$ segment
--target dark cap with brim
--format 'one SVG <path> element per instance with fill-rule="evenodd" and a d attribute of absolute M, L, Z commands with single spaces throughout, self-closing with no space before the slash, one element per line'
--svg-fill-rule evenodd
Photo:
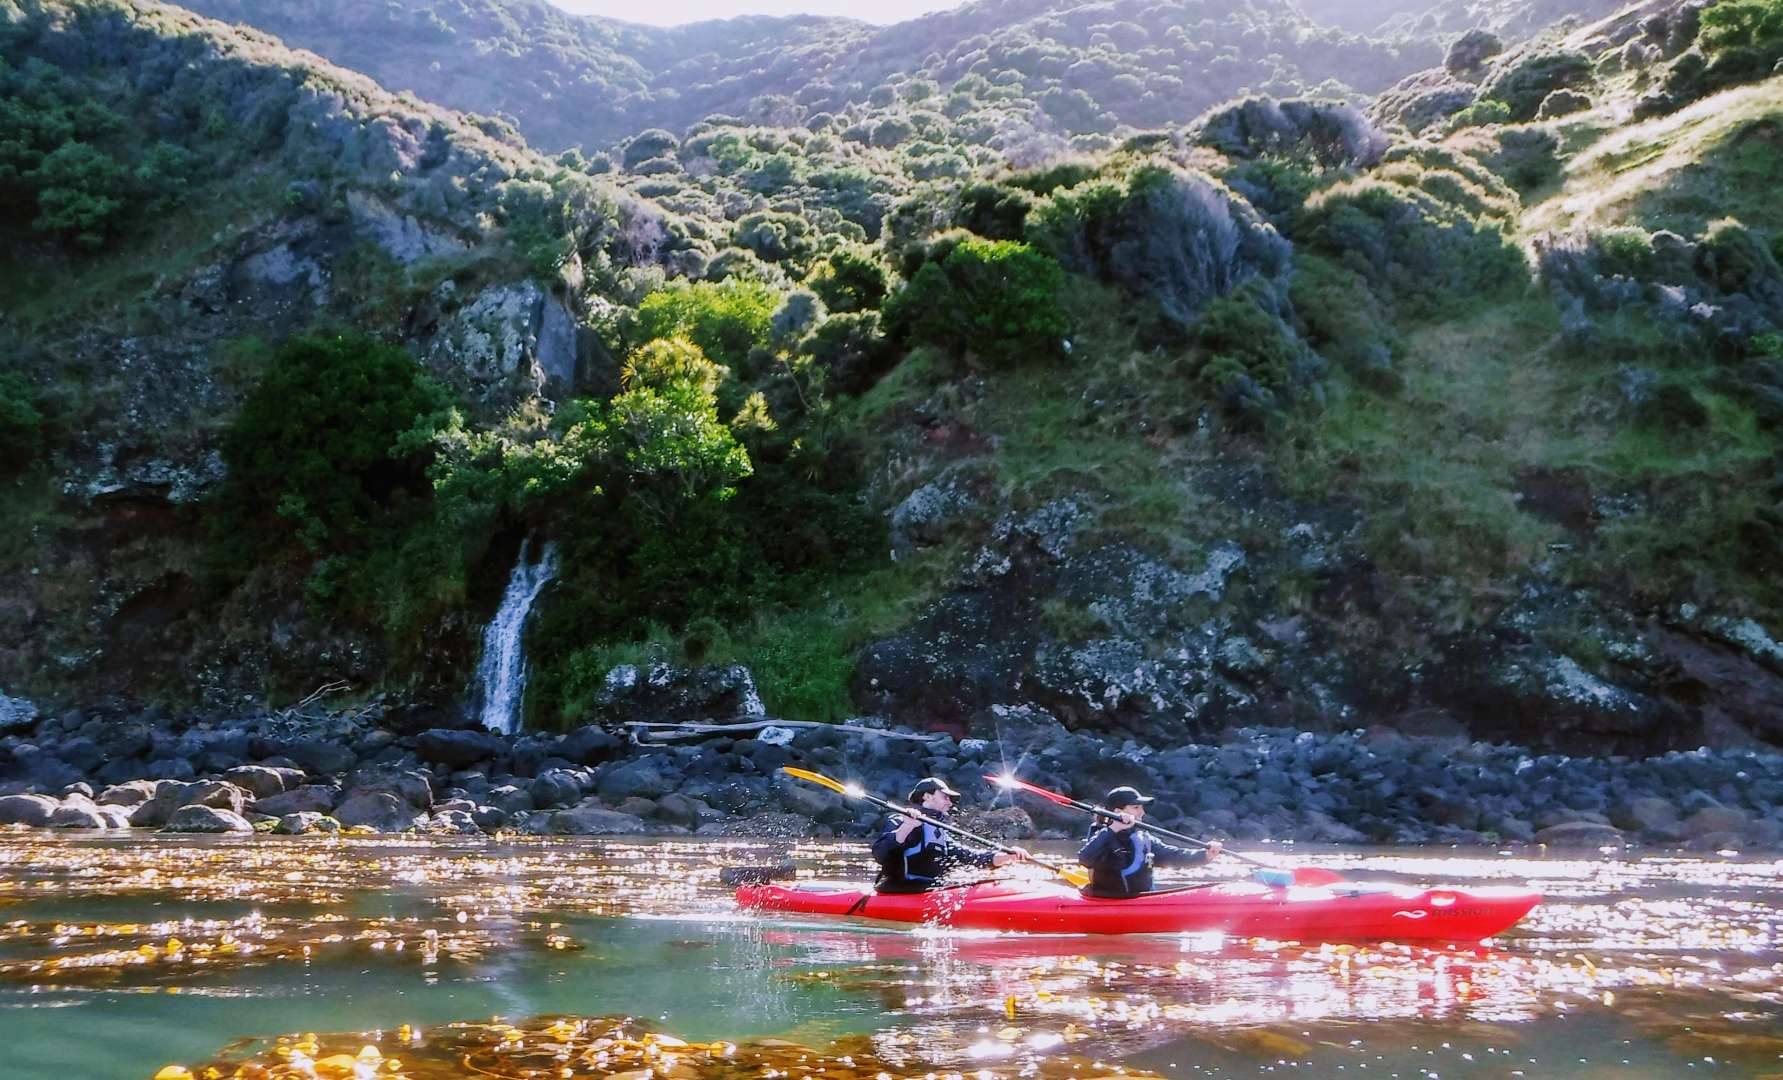
<path fill-rule="evenodd" d="M 939 778 L 931 776 L 918 781 L 911 791 L 908 797 L 909 801 L 914 803 L 919 801 L 928 794 L 935 792 L 940 792 L 954 798 L 960 798 L 960 793 L 950 787 Z"/>
<path fill-rule="evenodd" d="M 1136 788 L 1129 786 L 1122 786 L 1110 790 L 1105 797 L 1104 805 L 1114 808 L 1137 804 L 1142 805 L 1154 801 L 1153 797 L 1142 795 Z"/>

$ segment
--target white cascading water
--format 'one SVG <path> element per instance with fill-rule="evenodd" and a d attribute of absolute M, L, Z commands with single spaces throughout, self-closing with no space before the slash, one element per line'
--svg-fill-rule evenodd
<path fill-rule="evenodd" d="M 523 543 L 498 610 L 485 630 L 482 657 L 478 665 L 475 701 L 479 703 L 479 716 L 484 727 L 509 735 L 517 728 L 525 692 L 526 668 L 522 639 L 524 627 L 536 596 L 558 573 L 558 555 L 556 545 L 547 541 L 536 562 L 529 562 L 530 539 Z"/>

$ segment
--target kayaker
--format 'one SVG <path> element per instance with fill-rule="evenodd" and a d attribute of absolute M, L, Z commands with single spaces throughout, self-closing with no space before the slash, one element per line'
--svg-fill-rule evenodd
<path fill-rule="evenodd" d="M 1108 792 L 1102 805 L 1121 815 L 1093 833 L 1078 854 L 1078 862 L 1090 871 L 1092 880 L 1082 891 L 1089 896 L 1116 899 L 1132 898 L 1153 890 L 1153 865 L 1178 866 L 1199 866 L 1218 855 L 1222 845 L 1217 841 L 1210 842 L 1204 850 L 1193 850 L 1164 843 L 1143 830 L 1135 828 L 1145 817 L 1145 805 L 1155 800 L 1130 786 L 1120 786 Z"/>
<path fill-rule="evenodd" d="M 905 815 L 893 814 L 873 842 L 872 851 L 879 867 L 875 890 L 884 893 L 914 893 L 936 888 L 948 872 L 963 867 L 994 868 L 1027 858 L 1025 850 L 1017 849 L 1017 854 L 987 851 L 962 845 L 947 832 Z M 938 777 L 927 777 L 917 782 L 909 793 L 908 802 L 931 818 L 945 821 L 959 794 Z"/>

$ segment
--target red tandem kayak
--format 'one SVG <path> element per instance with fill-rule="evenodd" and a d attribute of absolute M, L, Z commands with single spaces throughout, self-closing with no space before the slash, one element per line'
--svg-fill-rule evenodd
<path fill-rule="evenodd" d="M 736 902 L 744 909 L 947 926 L 964 929 L 1076 934 L 1172 933 L 1218 931 L 1240 936 L 1306 941 L 1350 941 L 1375 939 L 1474 942 L 1499 934 L 1521 920 L 1542 898 L 1536 891 L 1503 887 L 1422 889 L 1387 885 L 1344 883 L 1314 887 L 1273 887 L 1249 881 L 1172 889 L 1123 900 L 1088 898 L 1062 883 L 1014 881 L 980 882 L 923 894 L 876 894 L 854 885 L 810 882 L 798 886 L 746 885 L 736 890 Z"/>

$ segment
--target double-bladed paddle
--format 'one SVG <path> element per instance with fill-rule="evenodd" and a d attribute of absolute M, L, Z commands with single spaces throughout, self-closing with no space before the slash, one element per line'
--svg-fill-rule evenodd
<path fill-rule="evenodd" d="M 1075 886 L 1081 887 L 1089 882 L 1089 876 L 1085 873 L 1037 858 L 1021 849 L 977 835 L 952 824 L 927 815 L 914 808 L 898 805 L 866 792 L 857 785 L 844 783 L 811 771 L 783 765 L 781 772 L 826 787 L 847 797 L 861 800 L 953 834 L 984 847 L 1004 853 L 1022 855 L 1026 860 L 1051 871 Z"/>
<path fill-rule="evenodd" d="M 1014 777 L 984 774 L 985 779 L 1008 790 L 1023 790 L 1057 804 L 1109 819 L 1120 819 L 1120 813 L 1098 805 L 1075 799 Z M 1326 885 L 1344 881 L 1342 876 L 1332 871 L 1309 867 L 1291 868 L 1293 884 L 1305 886 Z M 1157 835 L 1181 841 L 1206 849 L 1210 846 L 1209 842 L 1147 822 L 1139 822 L 1134 826 Z M 1235 851 L 1226 851 L 1234 858 L 1276 872 L 1284 871 L 1254 858 Z"/>

